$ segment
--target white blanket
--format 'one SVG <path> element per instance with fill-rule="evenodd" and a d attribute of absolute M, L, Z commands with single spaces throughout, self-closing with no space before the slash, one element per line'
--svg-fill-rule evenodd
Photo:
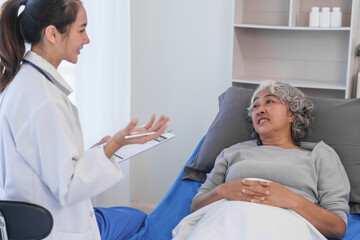
<path fill-rule="evenodd" d="M 313 225 L 294 211 L 260 204 L 238 201 L 228 201 L 223 199 L 202 208 L 184 218 L 176 227 L 172 232 L 174 240 L 193 239 L 199 240 L 206 239 L 223 239 L 230 240 L 234 239 L 249 240 L 283 240 L 327 240 Z"/>

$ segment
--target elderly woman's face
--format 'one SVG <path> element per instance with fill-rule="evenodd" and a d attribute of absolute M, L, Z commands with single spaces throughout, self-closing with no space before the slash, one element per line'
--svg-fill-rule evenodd
<path fill-rule="evenodd" d="M 278 97 L 271 93 L 269 89 L 266 89 L 258 93 L 253 102 L 252 120 L 255 131 L 259 134 L 260 137 L 275 134 L 281 134 L 277 136 L 283 136 L 282 134 L 291 134 L 291 124 L 294 120 L 294 117 L 287 105 L 283 102 Z"/>

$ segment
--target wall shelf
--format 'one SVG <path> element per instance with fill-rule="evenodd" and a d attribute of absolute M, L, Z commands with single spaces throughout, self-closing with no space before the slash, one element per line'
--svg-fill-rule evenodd
<path fill-rule="evenodd" d="M 246 24 L 234 24 L 234 28 L 246 28 L 265 29 L 269 29 L 288 30 L 297 30 L 316 31 L 349 31 L 352 29 L 349 27 L 332 28 L 308 27 L 297 27 L 279 26 L 262 25 Z"/>
<path fill-rule="evenodd" d="M 360 19 L 359 15 L 360 7 L 359 0 L 234 0 L 233 43 L 233 64 L 232 73 L 233 85 L 253 88 L 261 81 L 267 79 L 286 82 L 306 90 L 311 95 L 341 98 L 349 98 L 355 95 L 355 86 L 356 78 L 359 67 L 355 49 L 359 45 L 360 35 Z M 337 28 L 315 28 L 309 27 L 309 13 L 312 6 L 323 7 L 340 7 L 343 15 L 343 27 Z"/>

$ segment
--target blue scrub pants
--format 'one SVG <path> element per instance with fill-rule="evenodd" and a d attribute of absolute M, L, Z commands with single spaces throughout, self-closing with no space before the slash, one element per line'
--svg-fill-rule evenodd
<path fill-rule="evenodd" d="M 146 213 L 140 210 L 128 207 L 115 207 L 105 208 L 95 207 L 94 210 L 96 216 L 97 222 L 102 240 L 122 240 L 129 239 L 133 235 L 143 226 L 144 222 L 147 217 Z"/>

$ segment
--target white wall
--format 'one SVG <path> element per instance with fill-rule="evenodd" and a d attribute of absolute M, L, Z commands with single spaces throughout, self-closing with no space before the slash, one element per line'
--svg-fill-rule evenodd
<path fill-rule="evenodd" d="M 140 122 L 146 122 L 152 113 L 169 115 L 171 119 L 169 128 L 173 129 L 176 138 L 171 141 L 131 159 L 130 166 L 130 179 L 131 201 L 154 205 L 158 204 L 173 182 L 192 153 L 200 139 L 204 136 L 218 109 L 217 97 L 231 85 L 231 45 L 232 1 L 212 0 L 131 0 L 131 42 L 132 46 L 131 53 L 131 116 L 140 118 Z"/>
<path fill-rule="evenodd" d="M 104 135 L 112 135 L 124 128 L 130 119 L 130 4 L 130 0 L 108 0 L 104 1 L 82 0 L 88 16 L 88 25 L 87 30 L 90 40 L 90 44 L 85 46 L 81 53 L 76 69 L 76 101 L 79 111 L 84 135 L 85 147 L 86 149 L 101 139 Z M 99 206 L 129 205 L 129 163 L 123 163 L 121 166 L 126 178 L 108 190 L 93 199 L 94 205 Z"/>

